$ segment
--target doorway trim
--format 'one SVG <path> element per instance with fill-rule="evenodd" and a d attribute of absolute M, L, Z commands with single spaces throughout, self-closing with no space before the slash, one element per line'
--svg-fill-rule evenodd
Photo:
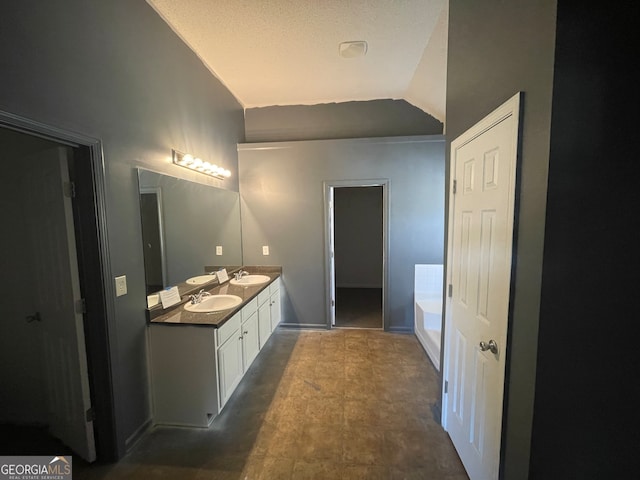
<path fill-rule="evenodd" d="M 91 316 L 91 328 L 87 330 L 85 321 L 85 340 L 87 347 L 87 359 L 89 364 L 92 404 L 97 414 L 94 423 L 98 461 L 115 461 L 124 455 L 124 445 L 120 445 L 117 439 L 117 431 L 115 405 L 115 386 L 112 359 L 117 357 L 117 344 L 114 327 L 115 321 L 115 287 L 111 281 L 112 275 L 107 231 L 105 171 L 102 144 L 99 139 L 55 127 L 24 117 L 0 110 L 0 127 L 70 146 L 81 150 L 88 151 L 89 156 L 84 177 L 91 180 L 91 190 L 86 197 L 79 196 L 78 202 L 83 214 L 74 211 L 75 230 L 85 233 L 90 242 L 78 244 L 78 256 L 83 258 L 85 265 L 81 274 L 87 303 L 85 308 Z"/>
<path fill-rule="evenodd" d="M 382 187 L 383 197 L 382 215 L 383 219 L 383 244 L 382 261 L 383 265 L 382 286 L 382 329 L 387 331 L 387 321 L 389 317 L 388 286 L 389 270 L 388 266 L 389 252 L 389 189 L 390 183 L 389 179 L 363 179 L 359 180 L 328 180 L 323 182 L 323 192 L 325 239 L 325 289 L 326 323 L 327 330 L 334 328 L 335 312 L 335 274 L 333 253 L 334 235 L 333 229 L 334 217 L 334 210 L 333 193 L 335 188 L 346 187 Z"/>

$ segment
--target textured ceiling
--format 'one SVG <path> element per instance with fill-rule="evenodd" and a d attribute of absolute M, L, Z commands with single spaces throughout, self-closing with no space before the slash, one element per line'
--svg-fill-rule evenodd
<path fill-rule="evenodd" d="M 324 103 L 384 99 L 404 99 L 444 122 L 444 101 L 446 72 L 447 0 L 167 0 L 146 0 L 227 87 L 245 108 L 279 105 L 308 105 Z M 339 42 L 362 40 L 368 41 L 368 53 L 362 57 L 346 59 L 339 56 Z"/>

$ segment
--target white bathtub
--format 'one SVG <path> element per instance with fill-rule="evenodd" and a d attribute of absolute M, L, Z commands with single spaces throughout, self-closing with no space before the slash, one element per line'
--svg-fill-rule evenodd
<path fill-rule="evenodd" d="M 414 295 L 414 329 L 416 335 L 436 369 L 439 370 L 441 342 L 442 312 L 442 288 L 443 264 L 417 264 L 415 268 Z"/>
<path fill-rule="evenodd" d="M 441 342 L 441 331 L 442 299 L 419 299 L 415 301 L 415 332 L 417 337 L 437 370 L 439 369 Z"/>

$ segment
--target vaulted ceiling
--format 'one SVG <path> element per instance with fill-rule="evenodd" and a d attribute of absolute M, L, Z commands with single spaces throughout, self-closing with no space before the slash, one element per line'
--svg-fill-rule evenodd
<path fill-rule="evenodd" d="M 165 21 L 201 59 L 214 75 L 223 82 L 245 108 L 281 105 L 305 105 L 386 99 L 403 99 L 444 122 L 445 102 L 448 0 L 147 0 Z M 350 41 L 367 41 L 366 55 L 345 59 L 339 53 L 339 43 Z"/>

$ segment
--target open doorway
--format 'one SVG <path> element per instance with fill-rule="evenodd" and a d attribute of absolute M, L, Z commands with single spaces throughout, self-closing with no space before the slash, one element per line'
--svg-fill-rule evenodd
<path fill-rule="evenodd" d="M 5 213 L 6 234 L 2 238 L 1 258 L 3 267 L 0 333 L 0 380 L 5 387 L 0 398 L 0 427 L 10 443 L 1 446 L 5 454 L 49 454 L 41 449 L 57 445 L 52 440 L 60 441 L 65 449 L 89 462 L 97 459 L 112 460 L 119 456 L 115 434 L 111 367 L 107 323 L 110 318 L 107 299 L 109 290 L 104 281 L 108 268 L 103 211 L 104 203 L 102 169 L 100 142 L 0 112 L 0 150 L 6 174 L 0 181 L 0 202 Z"/>
<path fill-rule="evenodd" d="M 144 250 L 145 281 L 146 287 L 146 295 L 150 295 L 163 289 L 167 282 L 163 220 L 162 205 L 162 191 L 160 187 L 140 187 L 140 213 L 142 221 L 142 234 Z"/>
<path fill-rule="evenodd" d="M 383 329 L 385 316 L 386 268 L 387 217 L 386 212 L 386 181 L 344 181 L 325 184 L 327 228 L 327 240 L 329 317 L 328 322 L 329 328 L 362 328 Z"/>

